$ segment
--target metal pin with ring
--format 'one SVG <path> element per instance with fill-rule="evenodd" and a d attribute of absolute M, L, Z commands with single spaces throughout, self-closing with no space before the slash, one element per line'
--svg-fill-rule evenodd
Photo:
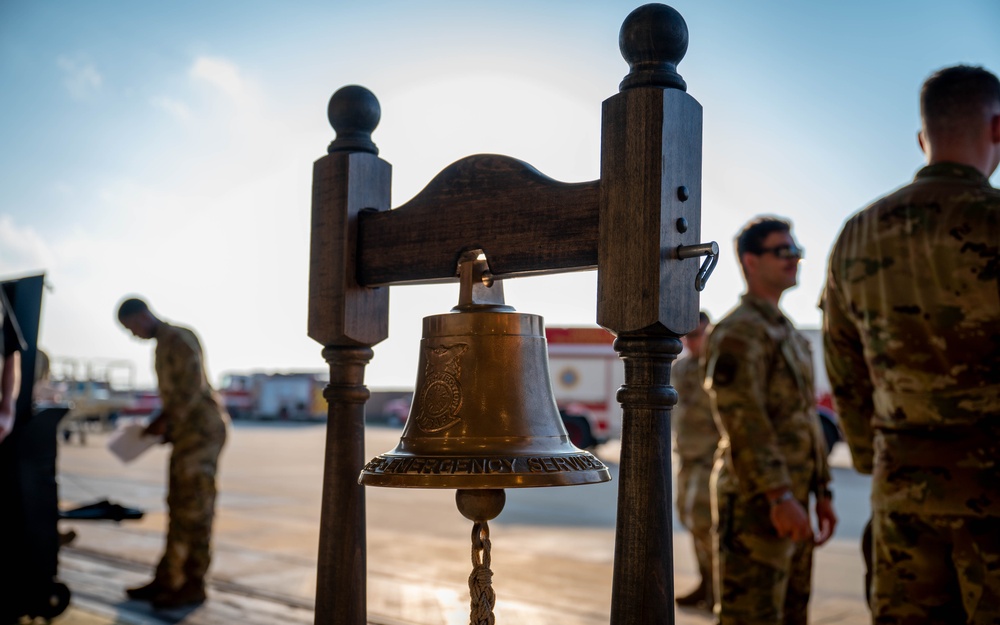
<path fill-rule="evenodd" d="M 693 245 L 682 245 L 677 247 L 677 256 L 680 260 L 705 256 L 707 257 L 701 266 L 696 277 L 695 287 L 698 292 L 703 290 L 708 279 L 712 273 L 718 261 L 719 248 L 717 242 L 713 241 L 712 242 Z"/>

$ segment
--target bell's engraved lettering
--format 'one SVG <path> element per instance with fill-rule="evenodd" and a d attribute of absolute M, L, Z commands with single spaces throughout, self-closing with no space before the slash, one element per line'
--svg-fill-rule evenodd
<path fill-rule="evenodd" d="M 603 464 L 588 454 L 581 454 L 539 457 L 438 458 L 422 457 L 404 458 L 381 456 L 374 458 L 365 465 L 364 474 L 398 475 L 475 475 L 584 472 L 606 469 Z"/>
<path fill-rule="evenodd" d="M 527 472 L 537 473 L 542 472 L 564 472 L 598 470 L 605 468 L 603 464 L 588 455 L 573 455 L 569 456 L 543 457 L 530 457 L 522 460 Z"/>
<path fill-rule="evenodd" d="M 579 472 L 607 469 L 602 463 L 590 455 L 584 453 L 571 455 L 540 457 L 437 458 L 423 457 L 404 458 L 379 456 L 368 462 L 364 469 L 364 473 L 372 474 L 453 475 L 481 475 L 498 474 Z"/>
<path fill-rule="evenodd" d="M 486 474 L 510 472 L 513 472 L 513 461 L 501 458 L 485 458 L 481 459 L 477 459 L 472 462 L 482 468 L 481 472 Z"/>
<path fill-rule="evenodd" d="M 468 348 L 467 344 L 461 343 L 456 345 L 432 347 L 425 346 L 424 351 L 426 363 L 425 382 L 420 400 L 420 410 L 416 418 L 417 427 L 426 432 L 440 432 L 456 425 L 460 420 L 458 416 L 462 402 L 462 395 L 459 380 L 461 372 L 459 358 Z"/>

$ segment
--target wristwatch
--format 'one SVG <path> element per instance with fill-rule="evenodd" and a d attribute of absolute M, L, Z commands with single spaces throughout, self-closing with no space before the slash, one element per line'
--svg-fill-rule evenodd
<path fill-rule="evenodd" d="M 769 503 L 772 508 L 783 503 L 790 500 L 794 499 L 794 495 L 790 489 L 786 490 L 776 497 L 769 499 Z"/>

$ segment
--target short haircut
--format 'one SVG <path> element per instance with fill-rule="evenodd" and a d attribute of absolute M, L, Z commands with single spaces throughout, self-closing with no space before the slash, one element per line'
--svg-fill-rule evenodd
<path fill-rule="evenodd" d="M 791 232 L 792 222 L 775 217 L 765 216 L 756 218 L 745 225 L 735 239 L 737 256 L 741 259 L 744 253 L 762 254 L 764 241 L 772 232 Z"/>
<path fill-rule="evenodd" d="M 149 308 L 146 302 L 137 298 L 129 298 L 122 302 L 119 307 L 117 315 L 120 322 L 122 322 L 127 318 L 138 313 L 148 311 Z"/>
<path fill-rule="evenodd" d="M 920 95 L 920 106 L 921 118 L 925 129 L 930 133 L 962 134 L 974 131 L 976 123 L 993 112 L 1000 103 L 1000 81 L 997 76 L 979 66 L 959 65 L 938 70 L 923 83 Z"/>

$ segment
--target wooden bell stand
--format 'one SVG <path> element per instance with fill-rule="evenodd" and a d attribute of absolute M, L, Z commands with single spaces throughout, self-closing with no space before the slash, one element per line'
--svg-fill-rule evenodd
<path fill-rule="evenodd" d="M 366 625 L 366 537 L 365 494 L 357 479 L 365 463 L 364 438 L 365 404 L 370 394 L 363 381 L 373 346 L 388 337 L 389 287 L 394 284 L 456 280 L 457 261 L 464 250 L 483 249 L 495 277 L 598 269 L 597 323 L 617 336 L 614 347 L 625 363 L 625 383 L 617 393 L 623 412 L 611 621 L 613 625 L 673 623 L 671 444 L 670 413 L 678 394 L 669 384 L 670 366 L 682 348 L 679 338 L 698 326 L 699 297 L 696 282 L 707 277 L 698 257 L 715 244 L 700 245 L 702 110 L 675 69 L 687 50 L 688 28 L 679 13 L 663 4 L 649 4 L 632 11 L 620 29 L 620 49 L 630 68 L 617 93 L 603 102 L 601 179 L 572 185 L 551 180 L 524 162 L 500 155 L 473 155 L 441 171 L 419 195 L 390 211 L 391 168 L 370 138 L 381 114 L 376 97 L 361 86 L 347 86 L 334 93 L 327 112 L 337 137 L 314 166 L 308 335 L 324 346 L 322 354 L 330 368 L 330 383 L 324 393 L 329 404 L 315 619 L 317 625 Z"/>

